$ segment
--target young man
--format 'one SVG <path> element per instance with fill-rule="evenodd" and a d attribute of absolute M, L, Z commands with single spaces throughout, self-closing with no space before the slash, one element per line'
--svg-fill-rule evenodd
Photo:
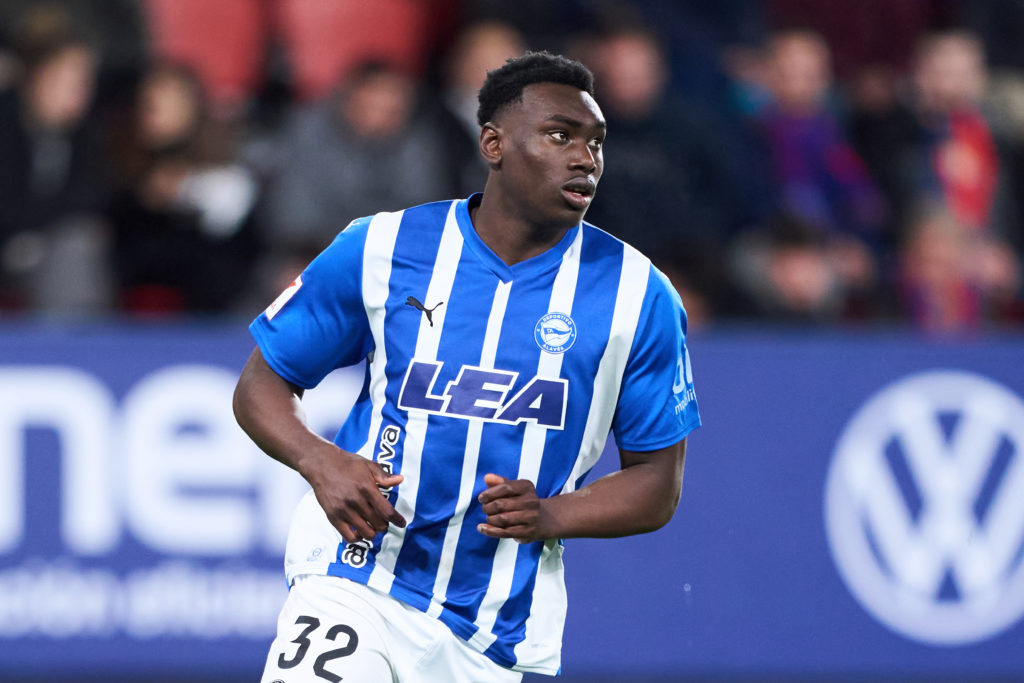
<path fill-rule="evenodd" d="M 642 254 L 582 221 L 602 172 L 605 125 L 586 66 L 559 56 L 532 52 L 490 73 L 479 94 L 480 151 L 491 169 L 483 194 L 355 220 L 250 327 L 258 345 L 239 379 L 234 406 L 239 423 L 264 451 L 299 471 L 313 487 L 295 513 L 286 553 L 286 571 L 291 588 L 266 665 L 263 682 L 518 681 L 523 671 L 557 674 L 566 604 L 561 557 L 563 537 L 616 537 L 651 531 L 669 522 L 679 500 L 687 434 L 700 424 L 685 343 L 686 317 L 676 292 Z M 333 444 L 313 434 L 304 423 L 299 399 L 331 370 L 368 360 L 365 388 Z M 597 459 L 611 430 L 621 454 L 621 471 L 580 487 Z"/>

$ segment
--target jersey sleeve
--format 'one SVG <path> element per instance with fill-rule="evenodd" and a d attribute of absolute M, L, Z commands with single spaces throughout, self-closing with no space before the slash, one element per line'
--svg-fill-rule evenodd
<path fill-rule="evenodd" d="M 680 441 L 701 424 L 686 341 L 687 323 L 686 314 L 678 294 L 664 275 L 652 265 L 650 277 L 633 343 L 624 373 L 613 425 L 616 442 L 620 449 L 642 452 L 660 449 Z"/>
<path fill-rule="evenodd" d="M 369 218 L 353 222 L 338 235 L 329 247 L 319 254 L 279 297 L 251 323 L 250 331 L 268 364 L 281 377 L 303 388 L 313 388 L 329 373 L 336 368 L 352 365 L 365 358 L 374 346 L 362 297 L 362 265 Z"/>

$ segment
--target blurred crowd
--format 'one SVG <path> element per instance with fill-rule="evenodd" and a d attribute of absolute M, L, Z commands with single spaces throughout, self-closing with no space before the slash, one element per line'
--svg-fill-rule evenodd
<path fill-rule="evenodd" d="M 605 174 L 587 220 L 642 249 L 674 281 L 696 327 L 737 320 L 824 325 L 902 325 L 941 333 L 1024 326 L 1024 48 L 1024 2 L 1018 0 L 392 0 L 5 0 L 0 11 L 0 315 L 148 316 L 253 315 L 354 217 L 481 191 L 487 172 L 476 151 L 475 94 L 487 71 L 527 49 L 548 49 L 580 58 L 596 72 L 597 97 L 609 122 Z"/>

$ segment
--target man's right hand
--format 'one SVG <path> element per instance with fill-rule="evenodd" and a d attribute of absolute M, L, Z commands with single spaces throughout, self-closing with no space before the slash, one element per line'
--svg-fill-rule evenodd
<path fill-rule="evenodd" d="M 239 425 L 265 453 L 299 472 L 311 485 L 317 499 L 331 523 L 348 542 L 374 538 L 378 533 L 386 531 L 390 523 L 405 528 L 406 521 L 380 492 L 401 484 L 403 476 L 389 474 L 377 463 L 343 450 L 309 429 L 301 405 L 304 390 L 279 376 L 267 363 L 260 350 L 255 348 L 240 376 L 233 399 L 233 408 Z"/>
<path fill-rule="evenodd" d="M 395 509 L 382 492 L 400 484 L 404 478 L 399 474 L 388 474 L 379 464 L 338 448 L 332 444 L 326 443 L 315 453 L 311 453 L 300 463 L 299 470 L 311 485 L 317 499 L 331 523 L 348 543 L 352 543 L 364 539 L 371 539 L 388 529 L 389 523 L 404 528 L 407 522 Z"/>

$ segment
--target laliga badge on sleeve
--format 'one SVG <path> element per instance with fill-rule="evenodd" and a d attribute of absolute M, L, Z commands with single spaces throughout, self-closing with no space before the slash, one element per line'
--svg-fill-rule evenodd
<path fill-rule="evenodd" d="M 301 275 L 295 278 L 289 286 L 284 289 L 281 293 L 268 307 L 265 312 L 267 319 L 271 320 L 294 295 L 302 285 Z"/>

